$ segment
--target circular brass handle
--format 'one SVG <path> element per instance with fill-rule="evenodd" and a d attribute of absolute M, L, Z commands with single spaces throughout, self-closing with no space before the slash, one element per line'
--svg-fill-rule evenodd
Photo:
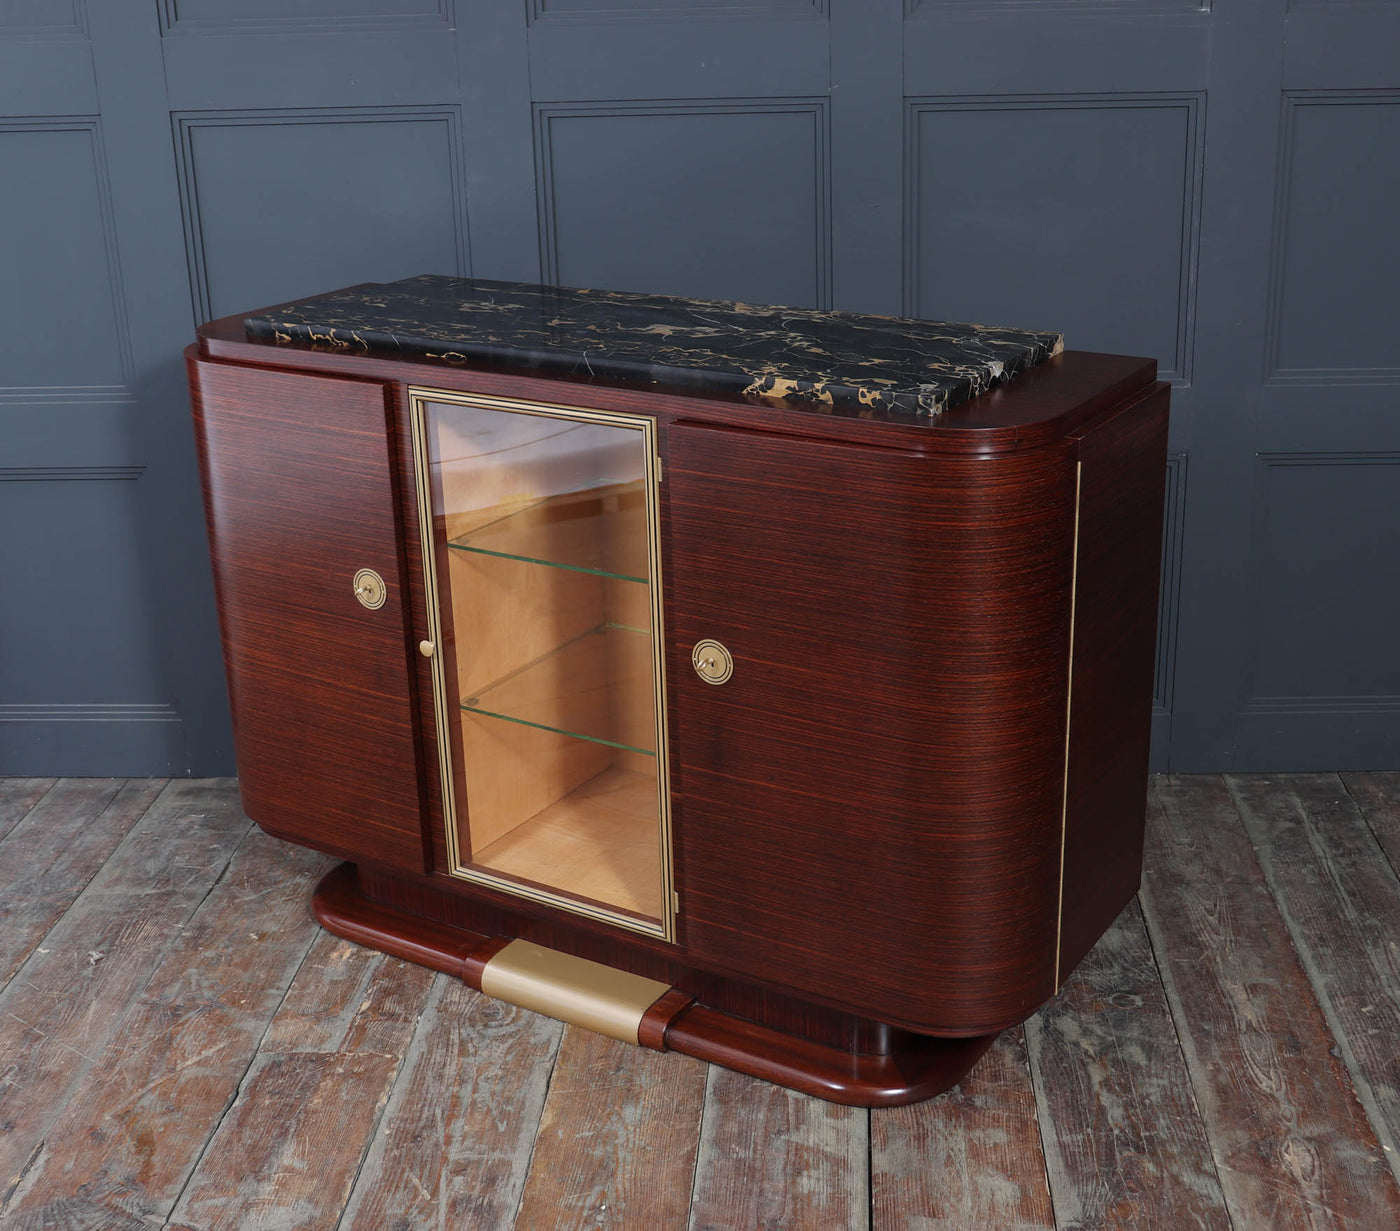
<path fill-rule="evenodd" d="M 435 650 L 435 645 L 433 641 L 426 639 L 420 641 L 418 646 L 420 654 L 425 657 L 431 658 Z"/>
<path fill-rule="evenodd" d="M 720 685 L 729 680 L 733 672 L 733 659 L 731 654 L 723 644 L 713 639 L 705 639 L 696 643 L 692 652 L 692 663 L 695 670 L 702 680 L 713 685 Z"/>
<path fill-rule="evenodd" d="M 387 597 L 387 588 L 381 575 L 369 568 L 361 568 L 354 574 L 353 587 L 356 598 L 366 609 L 377 610 L 383 606 Z"/>

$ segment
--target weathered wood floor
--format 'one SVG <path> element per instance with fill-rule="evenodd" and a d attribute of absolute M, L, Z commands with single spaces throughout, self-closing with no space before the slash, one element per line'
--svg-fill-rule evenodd
<path fill-rule="evenodd" d="M 458 983 L 323 935 L 308 915 L 309 892 L 329 861 L 266 837 L 243 818 L 231 781 L 0 780 L 0 1228 L 343 1228 L 366 1231 L 424 1228 L 744 1228 L 1341 1227 L 1377 1231 L 1400 1224 L 1400 774 L 1157 779 L 1151 795 L 1145 889 L 1050 1006 L 1002 1038 L 959 1090 L 919 1107 L 873 1112 L 830 1106 L 682 1057 L 634 1049 L 483 998 Z"/>

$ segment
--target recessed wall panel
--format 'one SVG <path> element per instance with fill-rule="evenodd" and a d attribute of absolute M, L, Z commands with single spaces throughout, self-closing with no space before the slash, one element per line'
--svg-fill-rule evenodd
<path fill-rule="evenodd" d="M 528 0 L 531 20 L 556 18 L 594 20 L 672 18 L 676 17 L 722 19 L 757 17 L 819 16 L 825 14 L 826 0 Z"/>
<path fill-rule="evenodd" d="M 193 295 L 201 320 L 221 316 L 358 282 L 392 280 L 421 273 L 466 273 L 465 211 L 461 200 L 456 111 L 417 111 L 188 115 L 178 119 Z"/>
<path fill-rule="evenodd" d="M 1147 16 L 1173 14 L 1208 13 L 1211 7 L 1211 0 L 905 0 L 906 16 L 917 19 L 986 12 L 994 13 L 1040 15 L 1050 12 L 1076 14 L 1086 16 Z"/>
<path fill-rule="evenodd" d="M 0 469 L 0 567 L 9 600 L 0 604 L 0 698 L 7 706 L 166 701 L 156 692 L 157 666 L 152 651 L 142 565 L 138 491 L 139 468 L 71 469 L 24 472 Z"/>
<path fill-rule="evenodd" d="M 0 37 L 7 33 L 44 36 L 77 36 L 85 33 L 81 0 L 0 0 Z"/>
<path fill-rule="evenodd" d="M 0 123 L 0 234 L 0 397 L 28 397 L 61 388 L 69 392 L 118 390 L 126 383 L 127 357 L 112 230 L 94 120 Z"/>
<path fill-rule="evenodd" d="M 693 104 L 673 106 L 607 104 L 585 107 L 537 109 L 543 263 L 547 280 L 569 285 L 805 306 L 827 306 L 830 297 L 825 104 L 801 101 L 792 103 Z"/>
<path fill-rule="evenodd" d="M 1250 691 L 1252 703 L 1296 704 L 1308 702 L 1400 698 L 1400 587 L 1396 583 L 1396 561 L 1400 559 L 1400 455 L 1275 455 L 1262 458 L 1261 495 L 1256 526 L 1256 605 L 1253 617 L 1255 653 Z"/>
<path fill-rule="evenodd" d="M 1400 332 L 1394 311 L 1376 310 L 1376 305 L 1395 304 L 1394 290 L 1400 276 L 1400 91 L 1335 95 L 1306 93 L 1284 99 L 1284 156 L 1281 164 L 1272 317 L 1274 335 L 1272 377 L 1282 380 L 1363 380 L 1400 378 Z"/>
<path fill-rule="evenodd" d="M 1189 381 L 1198 177 L 1197 99 L 1114 95 L 1101 98 L 981 99 L 914 102 L 909 112 L 907 309 L 917 316 L 1061 330 L 1068 347 L 1157 357 L 1164 378 Z"/>
<path fill-rule="evenodd" d="M 450 0 L 163 0 L 163 19 L 167 29 L 183 26 L 191 28 L 201 25 L 242 25 L 272 23 L 283 26 L 314 25 L 413 24 L 446 22 L 450 13 Z"/>

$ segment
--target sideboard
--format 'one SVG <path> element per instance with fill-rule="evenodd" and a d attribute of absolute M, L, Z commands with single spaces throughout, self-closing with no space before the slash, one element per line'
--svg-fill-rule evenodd
<path fill-rule="evenodd" d="M 1169 396 L 1151 360 L 1062 350 L 1055 334 L 425 276 L 347 290 L 205 325 L 187 354 L 244 809 L 267 832 L 345 860 L 319 885 L 313 909 L 330 931 L 462 978 L 485 992 L 648 1047 L 677 1050 L 838 1102 L 882 1106 L 928 1098 L 962 1079 L 995 1036 L 1049 999 L 1136 891 L 1141 867 Z"/>

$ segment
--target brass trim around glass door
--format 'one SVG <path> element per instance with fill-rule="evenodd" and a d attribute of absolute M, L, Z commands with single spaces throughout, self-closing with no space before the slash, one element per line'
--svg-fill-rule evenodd
<path fill-rule="evenodd" d="M 652 417 L 414 386 L 409 386 L 408 395 L 427 622 L 427 640 L 434 648 L 430 659 L 445 838 L 451 876 L 633 931 L 674 942 L 676 903 L 672 850 L 665 666 L 665 648 L 658 498 L 660 474 L 655 421 Z M 659 923 L 472 866 L 462 859 L 446 671 L 446 651 L 442 629 L 426 417 L 426 406 L 432 402 L 639 430 L 643 440 L 652 643 L 653 695 L 657 745 L 658 837 L 660 845 L 661 907 Z"/>

